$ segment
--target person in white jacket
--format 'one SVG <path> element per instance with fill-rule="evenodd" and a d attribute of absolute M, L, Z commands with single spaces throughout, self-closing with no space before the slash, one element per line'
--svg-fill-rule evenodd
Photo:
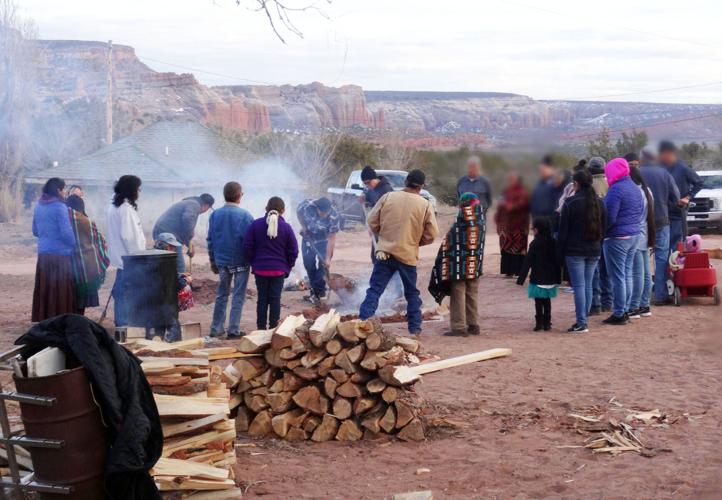
<path fill-rule="evenodd" d="M 106 235 L 110 262 L 117 270 L 116 277 L 112 291 L 114 303 L 115 326 L 125 326 L 128 322 L 127 300 L 125 296 L 126 288 L 124 278 L 122 257 L 137 251 L 146 250 L 146 240 L 138 213 L 136 203 L 140 193 L 141 179 L 132 175 L 124 175 L 119 178 L 114 187 L 114 196 L 107 215 L 107 230 Z"/>

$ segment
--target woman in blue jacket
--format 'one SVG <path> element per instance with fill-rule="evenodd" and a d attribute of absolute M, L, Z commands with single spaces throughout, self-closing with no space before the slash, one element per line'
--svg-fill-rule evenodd
<path fill-rule="evenodd" d="M 607 324 L 620 325 L 628 322 L 628 308 L 633 287 L 633 266 L 644 207 L 642 190 L 631 180 L 628 162 L 623 158 L 615 158 L 606 164 L 605 171 L 609 187 L 605 200 L 607 215 L 607 228 L 603 246 L 605 262 L 612 287 L 613 305 L 613 314 L 603 322 Z"/>
<path fill-rule="evenodd" d="M 71 256 L 75 248 L 75 238 L 70 219 L 69 210 L 65 203 L 63 193 L 66 183 L 60 178 L 51 178 L 44 185 L 41 196 L 35 208 L 32 224 L 33 235 L 38 238 L 37 249 L 38 253 L 32 311 L 32 321 L 36 322 L 59 315 L 76 312 L 76 299 L 73 276 Z"/>

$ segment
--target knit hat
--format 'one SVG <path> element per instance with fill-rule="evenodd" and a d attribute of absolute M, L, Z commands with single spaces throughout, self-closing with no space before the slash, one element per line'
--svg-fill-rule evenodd
<path fill-rule="evenodd" d="M 645 160 L 652 161 L 656 160 L 657 156 L 657 149 L 652 145 L 646 145 L 641 149 L 640 153 L 640 157 Z"/>
<path fill-rule="evenodd" d="M 361 178 L 362 182 L 366 182 L 378 178 L 378 176 L 374 168 L 370 166 L 367 165 L 362 169 L 361 174 Z"/>
<path fill-rule="evenodd" d="M 322 197 L 314 201 L 314 206 L 315 204 L 316 208 L 322 212 L 328 212 L 331 208 L 331 203 L 329 199 L 324 197 Z"/>
<path fill-rule="evenodd" d="M 605 173 L 609 187 L 624 177 L 629 176 L 630 174 L 630 169 L 627 161 L 623 158 L 614 158 L 605 166 Z"/>
<path fill-rule="evenodd" d="M 592 175 L 596 175 L 604 173 L 604 170 L 606 162 L 605 159 L 599 156 L 595 156 L 590 159 L 588 165 L 588 169 Z"/>
<path fill-rule="evenodd" d="M 462 207 L 473 206 L 481 204 L 480 198 L 474 193 L 469 192 L 465 192 L 460 196 L 459 201 L 459 206 Z"/>
<path fill-rule="evenodd" d="M 418 169 L 410 171 L 407 176 L 405 182 L 406 186 L 412 188 L 420 188 L 424 186 L 425 182 L 425 176 L 424 172 Z"/>
<path fill-rule="evenodd" d="M 666 152 L 674 152 L 678 151 L 676 146 L 672 141 L 668 140 L 664 140 L 659 143 L 659 147 L 658 150 L 660 154 Z"/>
<path fill-rule="evenodd" d="M 639 162 L 639 158 L 637 154 L 633 152 L 632 152 L 625 155 L 624 158 L 629 163 L 635 161 Z"/>

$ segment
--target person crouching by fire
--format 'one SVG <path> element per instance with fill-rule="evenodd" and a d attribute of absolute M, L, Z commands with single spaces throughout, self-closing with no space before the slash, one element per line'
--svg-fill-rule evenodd
<path fill-rule="evenodd" d="M 191 283 L 192 279 L 188 273 L 177 273 L 176 288 L 178 299 L 178 311 L 186 310 L 193 306 Z M 158 324 L 153 326 L 155 334 L 163 337 L 166 342 L 173 342 L 181 340 L 181 331 L 179 322 L 177 318 L 173 318 L 170 324 Z M 154 249 L 167 251 L 175 253 L 183 245 L 170 233 L 161 233 L 156 238 L 154 244 Z M 159 314 L 158 317 L 162 318 L 168 315 Z"/>
<path fill-rule="evenodd" d="M 37 250 L 38 254 L 32 310 L 32 321 L 37 322 L 58 315 L 76 312 L 76 300 L 71 258 L 76 246 L 76 241 L 63 195 L 65 182 L 58 178 L 51 178 L 44 185 L 41 196 L 35 208 L 32 223 L 32 233 L 38 239 Z"/>
<path fill-rule="evenodd" d="M 114 187 L 114 196 L 106 217 L 106 234 L 110 264 L 117 269 L 115 282 L 111 293 L 114 301 L 114 317 L 116 326 L 126 326 L 128 322 L 127 286 L 124 274 L 122 257 L 129 254 L 146 249 L 146 240 L 137 210 L 137 202 L 140 193 L 141 179 L 133 175 L 124 175 L 119 178 Z"/>
<path fill-rule="evenodd" d="M 335 247 L 336 236 L 340 229 L 338 213 L 327 198 L 323 197 L 316 200 L 307 199 L 300 203 L 297 209 L 297 216 L 301 226 L 303 262 L 311 285 L 311 294 L 304 299 L 314 304 L 318 304 L 326 295 L 326 282 L 325 277 L 329 270 Z"/>
<path fill-rule="evenodd" d="M 433 208 L 430 202 L 419 195 L 425 183 L 425 174 L 420 170 L 413 170 L 407 175 L 405 190 L 387 193 L 379 200 L 368 216 L 367 223 L 372 232 L 378 236 L 376 258 L 365 299 L 360 307 L 359 318 L 365 320 L 375 315 L 380 298 L 394 274 L 398 272 L 401 278 L 407 303 L 407 312 L 408 328 L 410 334 L 420 334 L 422 318 L 420 293 L 416 285 L 419 247 L 433 243 L 439 232 Z"/>

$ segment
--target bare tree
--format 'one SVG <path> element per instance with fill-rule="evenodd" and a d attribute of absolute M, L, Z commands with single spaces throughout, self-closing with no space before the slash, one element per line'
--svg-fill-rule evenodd
<path fill-rule="evenodd" d="M 401 135 L 394 134 L 394 135 L 386 139 L 380 164 L 383 168 L 394 170 L 406 170 L 413 157 L 413 149 L 405 145 Z"/>
<path fill-rule="evenodd" d="M 315 2 L 298 6 L 292 5 L 286 0 L 236 0 L 236 5 L 246 5 L 254 11 L 261 12 L 266 16 L 272 29 L 281 42 L 285 44 L 286 42 L 280 31 L 287 31 L 300 38 L 303 38 L 303 32 L 297 27 L 292 18 L 296 14 L 307 11 L 315 11 L 323 17 L 327 18 L 326 14 Z M 322 0 L 329 4 L 333 0 Z"/>
<path fill-rule="evenodd" d="M 17 4 L 12 0 L 0 0 L 0 221 L 13 220 L 17 215 L 22 205 L 22 181 L 21 176 L 31 124 L 35 59 L 35 46 L 32 40 L 35 36 L 36 31 L 33 23 L 19 16 Z"/>

